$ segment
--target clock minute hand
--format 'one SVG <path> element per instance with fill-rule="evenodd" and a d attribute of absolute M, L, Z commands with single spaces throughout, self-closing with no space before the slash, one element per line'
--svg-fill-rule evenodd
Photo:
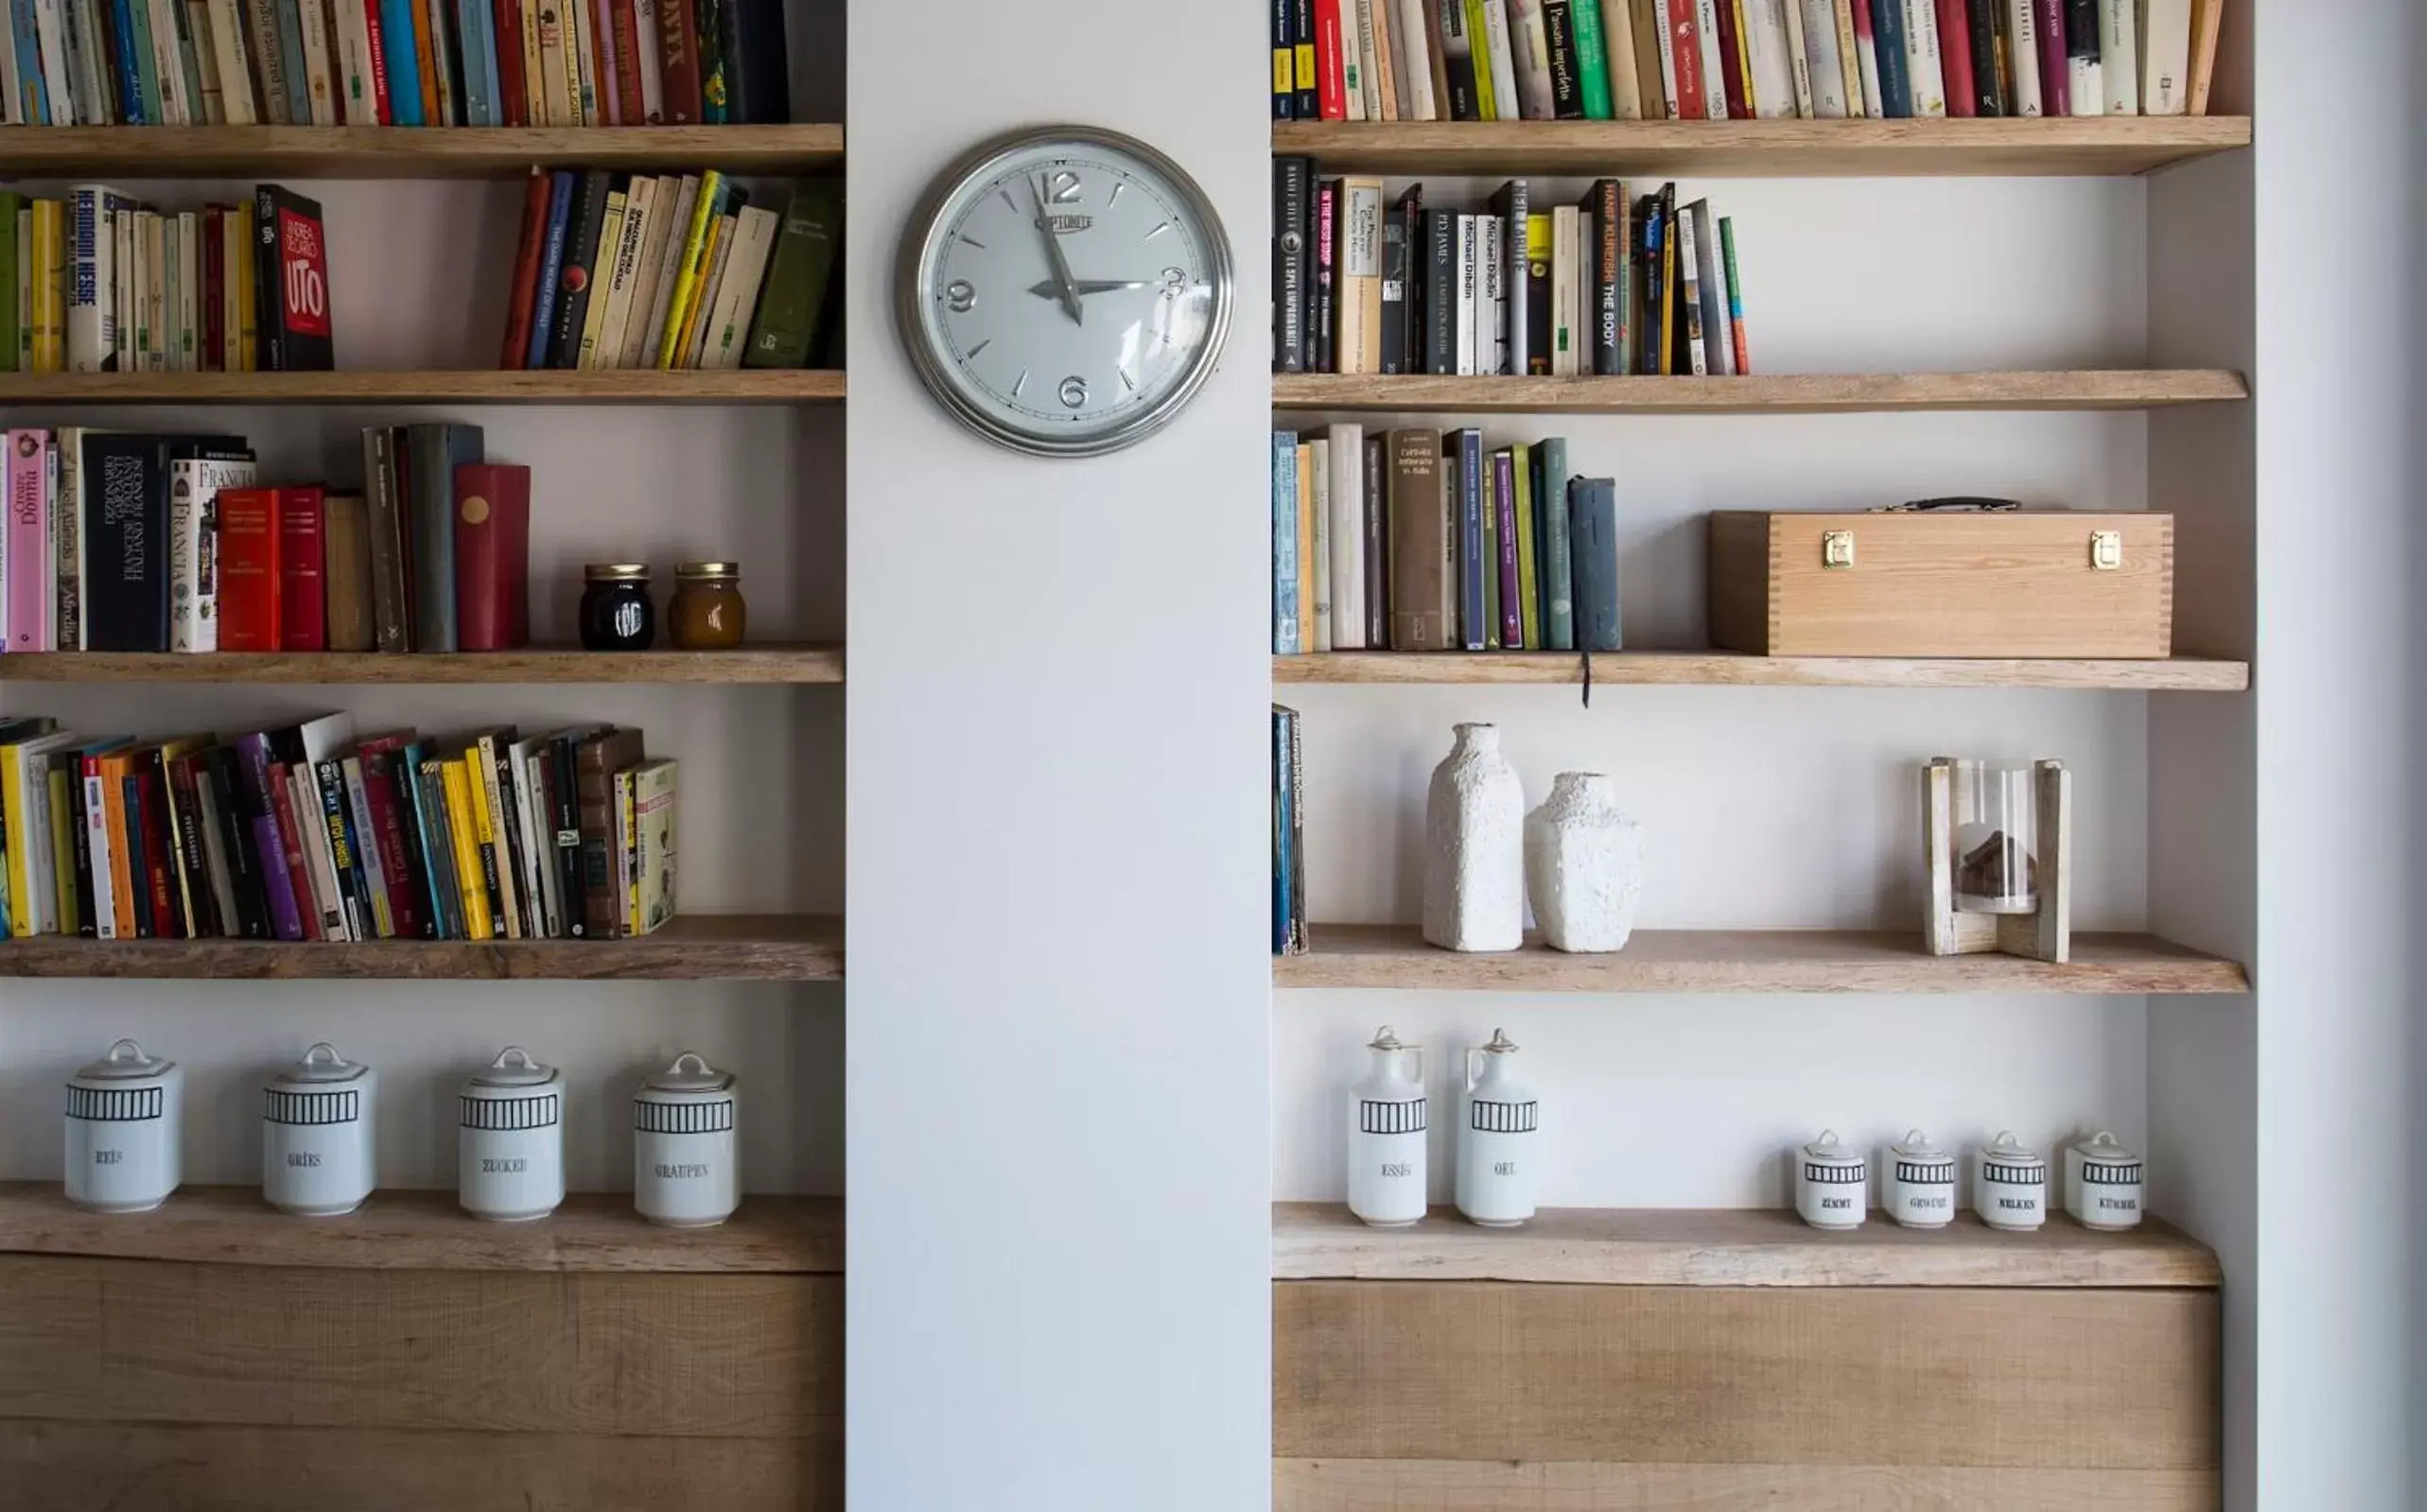
<path fill-rule="evenodd" d="M 1062 307 L 1074 323 L 1083 323 L 1083 307 L 1075 291 L 1067 260 L 1058 245 L 1058 238 L 1045 212 L 1042 197 L 1034 179 L 1028 182 L 1036 213 L 1035 222 L 1044 239 L 1055 289 Z"/>
<path fill-rule="evenodd" d="M 1038 283 L 1029 289 L 1032 295 L 1044 298 L 1056 298 L 1067 288 L 1068 292 L 1080 296 L 1141 288 L 1150 287 L 1150 281 L 1077 280 L 1061 287 L 1050 281 Z"/>

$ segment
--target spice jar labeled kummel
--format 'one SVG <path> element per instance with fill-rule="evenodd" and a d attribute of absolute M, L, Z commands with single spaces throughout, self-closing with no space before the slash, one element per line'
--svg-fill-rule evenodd
<path fill-rule="evenodd" d="M 742 645 L 745 632 L 746 606 L 739 585 L 739 563 L 727 562 L 695 562 L 677 565 L 676 588 L 670 605 L 670 625 L 673 645 L 685 651 L 726 650 Z"/>
<path fill-rule="evenodd" d="M 646 651 L 655 643 L 655 614 L 649 592 L 649 572 L 645 564 L 591 564 L 585 566 L 585 587 L 579 609 L 580 636 L 585 649 L 607 652 Z"/>

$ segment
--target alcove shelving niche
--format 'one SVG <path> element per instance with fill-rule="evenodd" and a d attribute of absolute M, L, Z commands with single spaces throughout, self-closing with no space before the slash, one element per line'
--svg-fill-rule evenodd
<path fill-rule="evenodd" d="M 1789 1499 L 1854 1508 L 1912 1492 L 1942 1505 L 2210 1504 L 2218 1483 L 2221 1264 L 2207 1237 L 2154 1219 L 2132 1234 L 2091 1233 L 2059 1213 L 2037 1234 L 1997 1233 L 1966 1215 L 1942 1231 L 1816 1232 L 1791 1215 L 1789 1146 L 1829 1126 L 1869 1150 L 1920 1123 L 1963 1151 L 2010 1125 L 2052 1154 L 2051 1205 L 2063 1206 L 2061 1144 L 2111 1126 L 2137 1149 L 2151 1132 L 2141 1025 L 2158 1002 L 2229 1018 L 2250 976 L 2210 939 L 2174 940 L 2153 888 L 2154 713 L 2247 693 L 2246 641 L 2185 610 L 2170 660 L 1756 657 L 1704 645 L 1702 515 L 1716 509 L 1853 510 L 1947 495 L 2014 495 L 2030 507 L 2177 510 L 2177 601 L 2218 582 L 2220 544 L 2156 471 L 2158 427 L 2230 426 L 2250 399 L 2243 355 L 2159 339 L 2146 227 L 2159 177 L 2204 171 L 2251 142 L 2247 117 L 2052 120 L 1399 123 L 1274 122 L 1272 151 L 1385 180 L 1386 204 L 1421 181 L 1425 207 L 1480 211 L 1504 178 L 1528 178 L 1537 211 L 1615 176 L 1637 197 L 1665 182 L 1735 220 L 1756 376 L 1691 378 L 1273 374 L 1275 429 L 1481 427 L 1486 448 L 1562 435 L 1573 473 L 1617 480 L 1621 653 L 1333 652 L 1272 657 L 1273 697 L 1301 716 L 1308 950 L 1274 959 L 1275 1506 L 1282 1512 L 1456 1502 L 1461 1508 Z M 1532 807 L 1563 768 L 1608 772 L 1650 851 L 1642 923 L 1620 953 L 1451 953 L 1420 938 L 1425 785 L 1458 721 L 1494 723 Z M 2076 927 L 2069 962 L 1927 954 L 1919 923 L 1917 762 L 1938 753 L 2064 757 L 2075 773 Z M 1409 1229 L 1371 1230 L 1346 1212 L 1342 1103 L 1380 1021 L 1428 1051 L 1430 1217 Z M 1452 1198 L 1461 1055 L 1503 1027 L 1520 1048 L 1511 1074 L 1542 1101 L 1541 1213 L 1514 1231 L 1469 1225 Z M 1677 1416 L 1676 1400 L 1762 1405 Z M 2063 1374 L 2062 1411 L 2037 1389 Z"/>
<path fill-rule="evenodd" d="M 177 209 L 235 200 L 258 182 L 284 182 L 324 204 L 338 372 L 0 374 L 0 424 L 243 434 L 268 483 L 359 480 L 361 426 L 436 420 L 481 426 L 487 459 L 532 467 L 532 647 L 498 653 L 14 654 L 0 659 L 0 705 L 77 730 L 149 736 L 262 728 L 344 709 L 362 735 L 410 727 L 434 739 L 486 726 L 630 725 L 681 764 L 680 912 L 638 939 L 326 943 L 26 938 L 0 942 L 10 1055 L 0 1069 L 0 1264 L 10 1277 L 0 1329 L 17 1341 L 0 1381 L 25 1405 L 0 1441 L 0 1480 L 29 1504 L 76 1504 L 93 1487 L 174 1483 L 191 1500 L 268 1508 L 523 1502 L 621 1510 L 713 1499 L 733 1508 L 841 1507 L 843 375 L 839 370 L 497 371 L 526 178 L 534 167 L 673 173 L 720 168 L 779 212 L 789 182 L 843 173 L 842 127 L 814 125 L 623 129 L 76 128 L 10 130 L 0 170 L 31 194 L 98 181 Z M 59 1197 L 58 1080 L 121 1034 L 185 1067 L 184 1186 L 153 1214 L 96 1218 Z M 323 1037 L 379 1073 L 379 1190 L 349 1218 L 297 1221 L 260 1204 L 257 1095 L 262 1074 Z M 510 1041 L 565 1070 L 568 1203 L 533 1225 L 482 1225 L 455 1206 L 454 1088 Z M 742 1211 L 713 1230 L 658 1228 L 632 1213 L 631 1089 L 684 1049 L 739 1075 Z M 657 651 L 615 655 L 577 648 L 575 607 L 585 561 L 647 561 L 661 614 Z M 669 650 L 662 612 L 678 560 L 739 560 L 751 634 L 732 652 Z M 794 112 L 841 118 L 840 6 L 792 6 Z"/>

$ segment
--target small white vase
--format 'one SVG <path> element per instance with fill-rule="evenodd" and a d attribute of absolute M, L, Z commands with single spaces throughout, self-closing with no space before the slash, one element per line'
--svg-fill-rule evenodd
<path fill-rule="evenodd" d="M 1481 723 L 1457 724 L 1455 748 L 1433 773 L 1428 793 L 1423 932 L 1427 944 L 1451 950 L 1475 952 L 1516 950 L 1523 941 L 1523 792 L 1514 770 L 1500 753 L 1496 726 Z"/>
<path fill-rule="evenodd" d="M 1600 773 L 1570 772 L 1557 774 L 1549 797 L 1527 818 L 1525 829 L 1526 868 L 1532 907 L 1545 944 L 1558 950 L 1576 952 L 1616 952 L 1628 944 L 1642 889 L 1643 845 L 1641 826 L 1618 811 L 1612 779 Z"/>

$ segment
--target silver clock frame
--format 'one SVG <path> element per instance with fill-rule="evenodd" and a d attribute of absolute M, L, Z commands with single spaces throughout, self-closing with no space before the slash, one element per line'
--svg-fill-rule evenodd
<path fill-rule="evenodd" d="M 897 334 L 921 381 L 957 421 L 996 444 L 1029 455 L 1055 459 L 1100 456 L 1133 446 L 1161 429 L 1189 404 L 1214 371 L 1227 340 L 1233 304 L 1233 265 L 1227 232 L 1215 208 L 1194 179 L 1167 155 L 1135 137 L 1107 129 L 1070 124 L 1026 127 L 986 140 L 954 161 L 934 180 L 905 227 L 897 257 L 895 311 Z M 1112 149 L 1134 156 L 1169 183 L 1205 228 L 1214 305 L 1207 337 L 1181 380 L 1161 398 L 1111 429 L 1078 439 L 1005 423 L 967 398 L 955 385 L 950 364 L 924 337 L 922 311 L 931 257 L 939 251 L 940 215 L 971 182 L 991 176 L 1010 157 L 1039 147 L 1066 143 Z"/>

